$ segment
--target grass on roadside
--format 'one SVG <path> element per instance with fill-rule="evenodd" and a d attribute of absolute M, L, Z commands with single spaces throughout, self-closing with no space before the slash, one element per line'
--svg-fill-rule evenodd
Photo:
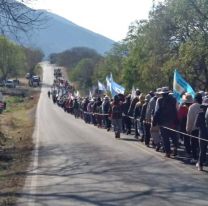
<path fill-rule="evenodd" d="M 6 206 L 15 205 L 17 191 L 18 193 L 24 185 L 25 177 L 25 172 L 29 165 L 31 159 L 30 158 L 33 147 L 33 142 L 32 137 L 34 126 L 36 106 L 39 98 L 39 92 L 33 92 L 33 98 L 28 97 L 24 98 L 20 97 L 8 96 L 6 97 L 7 107 L 6 111 L 1 114 L 0 121 L 0 186 L 0 206 Z"/>

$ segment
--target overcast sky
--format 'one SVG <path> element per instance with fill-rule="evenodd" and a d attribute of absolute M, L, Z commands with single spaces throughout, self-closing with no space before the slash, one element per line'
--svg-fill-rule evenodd
<path fill-rule="evenodd" d="M 35 0 L 32 6 L 37 9 L 45 9 L 49 11 L 57 14 L 66 18 L 74 23 L 110 38 L 116 41 L 119 41 L 126 37 L 130 23 L 140 19 L 147 19 L 149 11 L 152 7 L 153 0 Z"/>

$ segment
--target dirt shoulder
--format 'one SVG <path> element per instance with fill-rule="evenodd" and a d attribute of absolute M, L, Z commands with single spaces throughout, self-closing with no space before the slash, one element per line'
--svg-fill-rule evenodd
<path fill-rule="evenodd" d="M 5 97 L 7 104 L 7 109 L 0 116 L 0 205 L 2 206 L 15 205 L 16 199 L 18 193 L 24 185 L 25 179 L 25 172 L 30 164 L 31 160 L 31 156 L 33 148 L 33 143 L 32 136 L 34 128 L 35 120 L 35 113 L 37 104 L 39 99 L 40 91 L 31 89 L 30 88 L 29 95 L 25 97 L 9 96 Z"/>

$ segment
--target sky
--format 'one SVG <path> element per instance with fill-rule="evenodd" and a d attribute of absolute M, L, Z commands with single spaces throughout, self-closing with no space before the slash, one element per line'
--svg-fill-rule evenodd
<path fill-rule="evenodd" d="M 153 0 L 36 0 L 31 2 L 30 6 L 36 9 L 44 9 L 50 12 L 52 12 L 66 18 L 67 19 L 78 25 L 116 41 L 120 41 L 125 38 L 128 31 L 129 25 L 136 20 L 147 19 L 149 11 L 152 9 Z"/>

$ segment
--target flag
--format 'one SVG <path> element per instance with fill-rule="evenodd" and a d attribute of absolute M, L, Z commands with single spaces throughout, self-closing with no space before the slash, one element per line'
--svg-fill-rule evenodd
<path fill-rule="evenodd" d="M 106 91 L 105 85 L 103 84 L 98 80 L 98 90 L 102 91 Z"/>
<path fill-rule="evenodd" d="M 107 76 L 106 77 L 107 90 L 111 92 L 111 78 Z"/>
<path fill-rule="evenodd" d="M 134 86 L 133 85 L 131 95 L 131 99 L 135 98 L 136 96 L 136 91 Z"/>
<path fill-rule="evenodd" d="M 77 91 L 74 95 L 76 97 L 80 97 L 80 94 L 78 90 Z"/>
<path fill-rule="evenodd" d="M 113 78 L 112 73 L 110 73 L 110 81 L 113 82 L 114 81 Z"/>
<path fill-rule="evenodd" d="M 107 89 L 107 90 L 111 92 L 111 94 L 113 97 L 118 94 L 124 94 L 125 90 L 125 88 L 115 82 L 113 79 L 112 73 L 111 72 L 110 77 L 108 76 L 106 77 Z"/>
<path fill-rule="evenodd" d="M 89 99 L 92 100 L 93 98 L 91 90 L 89 90 Z"/>
<path fill-rule="evenodd" d="M 182 96 L 184 93 L 188 93 L 192 95 L 193 99 L 194 98 L 195 94 L 194 90 L 192 88 L 183 78 L 177 70 L 175 70 L 174 73 L 173 90 L 174 95 L 179 103 L 181 103 L 182 97 Z"/>
<path fill-rule="evenodd" d="M 111 83 L 111 93 L 113 97 L 118 94 L 124 94 L 125 90 L 125 88 L 113 81 Z"/>

